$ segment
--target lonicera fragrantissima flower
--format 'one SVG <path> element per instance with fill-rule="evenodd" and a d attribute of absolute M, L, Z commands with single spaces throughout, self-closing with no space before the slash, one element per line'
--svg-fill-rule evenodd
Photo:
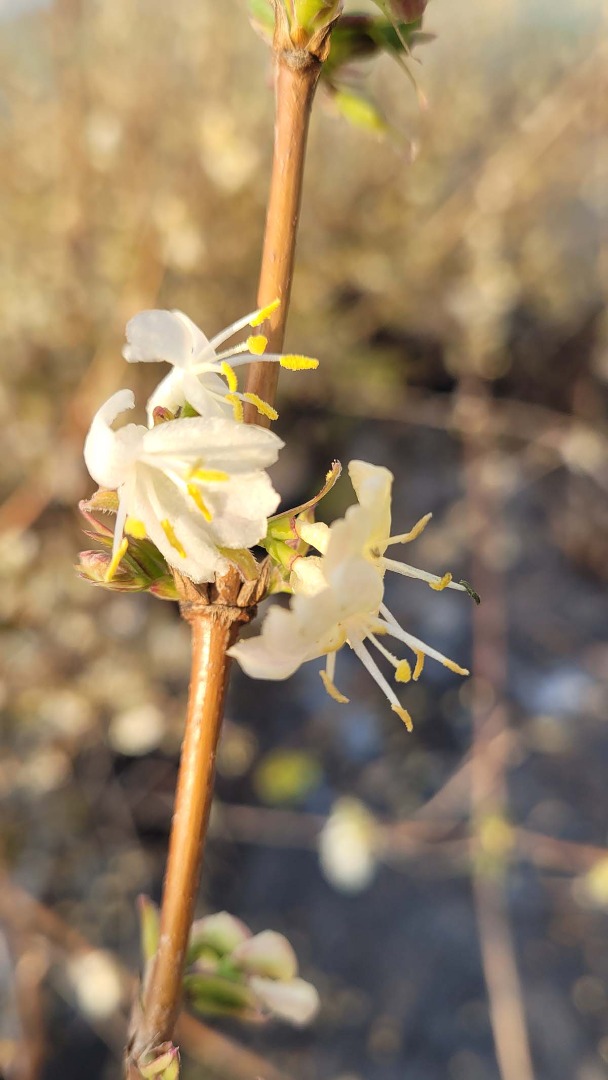
<path fill-rule="evenodd" d="M 254 425 L 244 425 L 228 418 L 182 418 L 161 423 L 151 428 L 131 423 L 117 431 L 111 426 L 119 414 L 134 407 L 134 396 L 130 390 L 119 390 L 101 407 L 94 418 L 85 443 L 84 458 L 91 476 L 102 487 L 117 490 L 119 502 L 113 542 L 113 557 L 106 577 L 110 579 L 128 547 L 127 533 L 137 538 L 146 534 L 170 565 L 194 581 L 212 581 L 216 573 L 227 570 L 228 562 L 220 549 L 247 549 L 265 536 L 268 518 L 280 501 L 264 469 L 276 461 L 282 442 L 275 434 Z"/>
<path fill-rule="evenodd" d="M 277 302 L 244 316 L 210 340 L 185 314 L 179 311 L 152 310 L 142 311 L 130 320 L 126 329 L 127 344 L 123 350 L 123 357 L 130 362 L 166 361 L 174 368 L 161 382 L 148 401 L 148 415 L 151 423 L 155 407 L 162 407 L 173 412 L 187 403 L 201 416 L 233 416 L 238 420 L 242 419 L 244 401 L 250 402 L 265 416 L 276 420 L 277 412 L 253 393 L 239 393 L 235 368 L 253 361 L 277 362 L 291 370 L 317 368 L 318 361 L 309 357 L 286 354 L 266 354 L 267 338 L 261 334 L 252 334 L 243 342 L 218 352 L 222 345 L 245 327 L 258 328 L 278 306 Z"/>
<path fill-rule="evenodd" d="M 257 678 L 286 679 L 304 662 L 326 655 L 326 668 L 320 672 L 326 690 L 336 701 L 348 701 L 336 688 L 334 679 L 337 652 L 347 643 L 372 676 L 407 727 L 411 729 L 411 718 L 380 670 L 370 650 L 374 647 L 394 667 L 396 680 L 401 683 L 419 679 L 426 656 L 434 658 L 454 672 L 465 675 L 467 671 L 402 628 L 383 602 L 385 569 L 396 569 L 382 554 L 390 542 L 403 542 L 420 534 L 429 518 L 424 518 L 409 533 L 390 539 L 390 493 L 392 475 L 388 470 L 358 462 L 351 462 L 350 471 L 360 502 L 348 510 L 346 517 L 330 526 L 302 526 L 302 537 L 324 553 L 320 557 L 312 556 L 294 559 L 291 577 L 293 594 L 290 609 L 272 608 L 265 620 L 260 635 L 238 643 L 230 651 L 249 675 Z M 399 659 L 388 650 L 380 639 L 387 635 L 410 647 L 416 660 L 413 669 L 407 659 Z M 400 573 L 422 578 L 437 589 L 452 584 L 449 575 L 441 577 L 398 564 Z"/>

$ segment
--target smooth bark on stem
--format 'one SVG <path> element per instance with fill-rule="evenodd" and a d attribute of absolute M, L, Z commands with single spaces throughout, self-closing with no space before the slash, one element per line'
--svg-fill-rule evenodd
<path fill-rule="evenodd" d="M 189 697 L 163 893 L 159 945 L 144 1002 L 144 1008 L 131 1051 L 134 1061 L 148 1047 L 171 1039 L 181 1003 L 183 971 L 201 868 L 204 843 L 212 796 L 216 753 L 221 726 L 228 669 L 227 650 L 236 638 L 239 610 L 218 605 L 190 609 L 187 616 L 192 628 L 192 667 Z"/>
<path fill-rule="evenodd" d="M 322 62 L 309 53 L 283 52 L 277 55 L 275 92 L 276 97 L 275 135 L 273 160 L 257 303 L 261 308 L 278 298 L 282 302 L 264 326 L 270 352 L 280 352 L 283 347 L 290 298 L 301 201 L 306 146 L 310 113 Z M 272 405 L 275 399 L 280 366 L 274 363 L 258 362 L 250 365 L 246 389 Z M 268 427 L 271 421 L 258 413 L 253 405 L 245 405 L 245 421 Z"/>

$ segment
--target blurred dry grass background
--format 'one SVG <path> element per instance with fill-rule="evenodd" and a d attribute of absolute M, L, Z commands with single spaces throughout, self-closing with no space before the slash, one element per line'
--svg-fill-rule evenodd
<path fill-rule="evenodd" d="M 410 740 L 350 667 L 351 714 L 322 698 L 314 670 L 275 688 L 235 679 L 220 757 L 218 794 L 200 910 L 227 907 L 259 930 L 270 925 L 289 934 L 326 1004 L 312 1032 L 226 1030 L 267 1056 L 298 1080 L 601 1080 L 608 1067 L 608 863 L 606 859 L 606 587 L 608 322 L 606 318 L 608 161 L 605 10 L 601 2 L 431 1 L 425 25 L 438 39 L 421 50 L 417 75 L 432 104 L 422 115 L 398 68 L 383 58 L 369 76 L 375 95 L 404 139 L 381 143 L 344 125 L 321 93 L 313 120 L 289 345 L 322 358 L 317 375 L 283 375 L 280 430 L 291 438 L 275 476 L 287 503 L 315 485 L 332 456 L 370 456 L 396 472 L 396 505 L 404 526 L 430 508 L 439 514 L 415 555 L 429 569 L 460 568 L 484 596 L 478 614 L 443 598 L 394 589 L 417 633 L 465 661 L 471 637 L 475 678 L 461 687 L 432 673 L 407 701 L 419 724 Z M 3 622 L 2 891 L 0 1070 L 7 1078 L 117 1077 L 128 987 L 113 958 L 137 970 L 135 895 L 142 889 L 158 897 L 188 674 L 188 636 L 170 604 L 92 590 L 71 572 L 81 539 L 74 506 L 91 488 L 80 457 L 92 411 L 126 381 L 144 397 L 158 372 L 125 367 L 120 351 L 125 321 L 143 306 L 179 307 L 211 333 L 253 306 L 269 164 L 272 103 L 267 51 L 248 26 L 244 3 L 59 0 L 50 7 L 0 2 L 0 496 L 0 610 Z M 235 1054 L 230 1066 L 185 1064 L 185 1076 L 251 1076 L 251 1063 Z M 190 1032 L 192 1063 L 201 1057 L 198 1035 Z M 411 166 L 408 139 L 420 148 Z"/>

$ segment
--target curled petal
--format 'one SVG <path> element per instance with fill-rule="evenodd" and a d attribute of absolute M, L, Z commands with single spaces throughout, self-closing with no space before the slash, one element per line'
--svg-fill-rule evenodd
<path fill-rule="evenodd" d="M 160 310 L 156 309 L 140 312 L 129 321 L 126 328 L 127 345 L 123 349 L 123 357 L 130 362 L 166 361 L 178 367 L 185 367 L 209 345 L 208 339 L 196 325 L 182 312 Z"/>
<path fill-rule="evenodd" d="M 111 426 L 119 414 L 134 407 L 135 401 L 132 391 L 124 389 L 117 392 L 101 406 L 94 418 L 85 441 L 84 457 L 87 468 L 93 479 L 102 487 L 116 489 L 125 482 L 140 445 L 146 429 L 132 424 L 115 432 Z"/>

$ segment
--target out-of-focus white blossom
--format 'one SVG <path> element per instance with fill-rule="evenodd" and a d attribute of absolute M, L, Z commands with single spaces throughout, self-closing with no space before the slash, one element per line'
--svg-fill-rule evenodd
<path fill-rule="evenodd" d="M 376 871 L 379 830 L 374 818 L 359 800 L 351 798 L 342 798 L 337 800 L 319 836 L 319 856 L 323 873 L 332 886 L 345 893 L 354 894 L 365 889 L 371 882 Z"/>
<path fill-rule="evenodd" d="M 242 420 L 244 401 L 253 404 L 261 414 L 271 419 L 277 419 L 277 412 L 253 393 L 239 393 L 235 368 L 254 361 L 275 362 L 290 370 L 310 369 L 319 366 L 316 359 L 298 355 L 266 353 L 267 339 L 263 334 L 252 334 L 244 341 L 223 350 L 221 346 L 245 327 L 258 328 L 278 306 L 277 301 L 266 307 L 247 314 L 209 340 L 187 315 L 179 311 L 149 310 L 140 312 L 129 321 L 126 330 L 127 344 L 123 350 L 123 357 L 130 362 L 166 361 L 174 369 L 162 380 L 148 401 L 148 416 L 151 424 L 155 409 L 160 407 L 173 413 L 187 403 L 201 416 L 232 417 Z"/>
<path fill-rule="evenodd" d="M 164 556 L 168 564 L 196 582 L 212 581 L 216 573 L 227 570 L 228 562 L 220 549 L 247 549 L 265 536 L 268 518 L 280 501 L 264 469 L 276 461 L 282 442 L 275 434 L 254 425 L 244 425 L 227 418 L 185 418 L 164 422 L 152 428 L 131 424 L 115 431 L 111 425 L 120 413 L 134 407 L 134 396 L 130 390 L 119 390 L 101 407 L 94 418 L 85 443 L 84 457 L 89 473 L 100 486 L 117 490 L 119 503 L 115 527 L 112 559 L 105 577 L 110 580 L 128 547 L 128 534 L 136 538 L 147 536 Z"/>

